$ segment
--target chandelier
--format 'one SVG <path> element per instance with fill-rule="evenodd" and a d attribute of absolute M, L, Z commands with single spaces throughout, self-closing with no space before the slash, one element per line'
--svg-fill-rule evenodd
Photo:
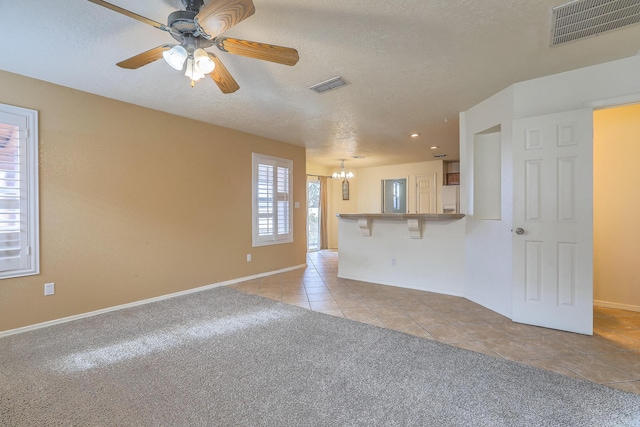
<path fill-rule="evenodd" d="M 344 164 L 344 159 L 341 159 L 341 165 L 339 169 L 334 172 L 333 171 L 332 178 L 336 179 L 345 180 L 353 179 L 354 175 L 351 171 L 345 169 Z"/>
<path fill-rule="evenodd" d="M 332 178 L 342 180 L 342 200 L 349 200 L 350 195 L 349 194 L 349 179 L 352 179 L 354 176 L 353 172 L 345 169 L 344 164 L 344 159 L 341 159 L 341 164 L 339 169 L 332 174 Z"/>

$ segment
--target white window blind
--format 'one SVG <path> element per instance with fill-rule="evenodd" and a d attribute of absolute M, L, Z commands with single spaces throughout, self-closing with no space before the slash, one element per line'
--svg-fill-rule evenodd
<path fill-rule="evenodd" d="M 293 242 L 292 227 L 292 207 L 291 198 L 293 161 L 289 160 L 253 153 L 253 246 L 258 246 L 281 243 Z"/>
<path fill-rule="evenodd" d="M 15 277 L 39 273 L 37 182 L 37 112 L 20 108 L 0 104 L 0 278 Z"/>
<path fill-rule="evenodd" d="M 288 235 L 290 232 L 290 203 L 289 199 L 290 195 L 289 190 L 290 185 L 289 178 L 289 168 L 278 166 L 276 175 L 277 185 L 277 225 L 278 223 L 277 232 L 280 235 Z"/>

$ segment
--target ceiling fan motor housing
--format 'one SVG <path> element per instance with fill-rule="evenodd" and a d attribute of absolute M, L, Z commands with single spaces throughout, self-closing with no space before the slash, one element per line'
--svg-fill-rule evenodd
<path fill-rule="evenodd" d="M 186 10 L 184 11 L 176 11 L 170 14 L 168 18 L 168 26 L 171 30 L 170 33 L 172 37 L 182 44 L 186 38 L 196 39 L 197 47 L 207 48 L 214 43 L 201 36 L 200 27 L 195 23 L 194 19 L 198 12 Z"/>

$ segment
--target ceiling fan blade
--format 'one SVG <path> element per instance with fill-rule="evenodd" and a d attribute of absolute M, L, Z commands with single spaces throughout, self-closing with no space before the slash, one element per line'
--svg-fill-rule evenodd
<path fill-rule="evenodd" d="M 210 1 L 207 5 L 202 8 L 195 18 L 195 21 L 206 34 L 212 39 L 255 13 L 255 9 L 252 0 L 217 0 L 215 1 Z"/>
<path fill-rule="evenodd" d="M 93 3 L 104 7 L 122 14 L 159 29 L 166 31 L 171 31 L 168 27 L 163 24 L 140 15 L 105 1 L 99 0 L 87 0 Z"/>
<path fill-rule="evenodd" d="M 155 61 L 161 58 L 164 51 L 171 49 L 174 45 L 162 45 L 122 61 L 116 64 L 118 66 L 122 68 L 131 69 L 136 69 Z"/>
<path fill-rule="evenodd" d="M 222 50 L 234 54 L 262 60 L 264 60 L 291 66 L 295 65 L 299 61 L 299 56 L 297 50 L 290 48 L 237 39 L 221 37 L 216 40 L 216 44 Z"/>
<path fill-rule="evenodd" d="M 239 89 L 239 85 L 231 75 L 226 68 L 219 59 L 213 54 L 208 52 L 210 58 L 215 62 L 215 66 L 214 70 L 209 74 L 221 91 L 226 94 L 233 93 Z"/>

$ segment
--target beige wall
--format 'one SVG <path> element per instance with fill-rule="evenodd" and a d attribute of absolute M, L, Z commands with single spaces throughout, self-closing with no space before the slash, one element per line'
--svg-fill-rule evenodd
<path fill-rule="evenodd" d="M 442 213 L 441 188 L 443 184 L 443 160 L 386 166 L 363 168 L 359 169 L 356 177 L 358 182 L 358 201 L 357 212 L 362 213 L 381 213 L 381 181 L 384 179 L 407 178 L 408 194 L 407 194 L 409 210 L 410 213 L 416 213 L 415 196 L 415 180 L 416 176 L 428 174 L 432 173 L 436 173 L 437 201 L 436 200 L 437 213 Z"/>
<path fill-rule="evenodd" d="M 640 157 L 640 105 L 594 111 L 594 298 L 597 303 L 613 304 L 621 308 L 640 310 L 640 265 L 637 260 L 640 253 L 640 222 L 637 217 L 640 210 L 640 199 L 638 195 L 638 183 L 640 179 L 638 164 Z"/>
<path fill-rule="evenodd" d="M 307 161 L 306 166 L 306 170 L 307 174 L 313 175 L 324 176 L 331 176 L 332 172 L 331 168 L 324 166 L 315 164 Z"/>
<path fill-rule="evenodd" d="M 40 139 L 40 205 L 41 275 L 0 280 L 0 331 L 11 329 L 219 282 L 305 264 L 305 152 L 303 148 L 123 103 L 0 71 L 0 103 L 38 110 Z M 253 151 L 294 160 L 294 201 L 299 201 L 301 208 L 294 210 L 294 243 L 255 248 L 251 247 L 251 155 Z M 43 297 L 43 283 L 56 282 L 56 295 Z M 245 262 L 250 252 L 254 261 Z"/>

